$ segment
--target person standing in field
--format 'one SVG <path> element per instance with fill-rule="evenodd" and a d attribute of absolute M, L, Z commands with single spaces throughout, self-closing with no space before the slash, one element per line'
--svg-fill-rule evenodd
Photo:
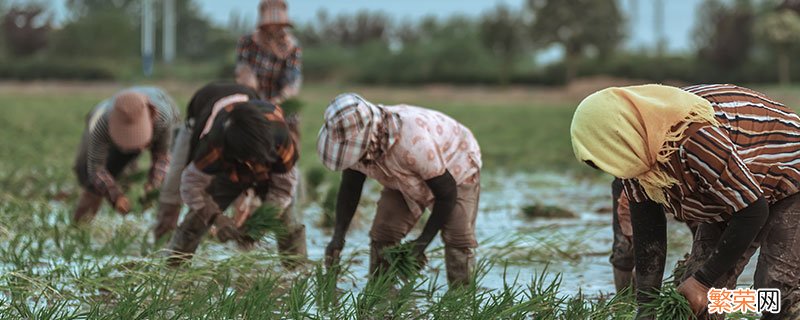
<path fill-rule="evenodd" d="M 797 319 L 800 315 L 800 197 L 800 117 L 785 106 L 755 91 L 731 85 L 701 85 L 679 88 L 657 85 L 607 88 L 592 94 L 580 103 L 572 120 L 571 133 L 574 152 L 579 160 L 621 179 L 630 205 L 635 261 L 637 300 L 641 303 L 651 300 L 650 294 L 661 286 L 666 254 L 666 226 L 664 211 L 680 220 L 698 222 L 690 256 L 677 290 L 687 298 L 695 314 L 702 314 L 708 305 L 708 292 L 710 287 L 734 289 L 737 278 L 758 247 L 760 251 L 754 279 L 756 288 L 774 288 L 782 291 L 781 314 L 765 313 L 764 319 Z M 645 318 L 640 307 L 639 318 Z"/>
<path fill-rule="evenodd" d="M 261 99 L 276 105 L 283 103 L 286 99 L 296 96 L 299 92 L 302 83 L 301 64 L 302 66 L 301 49 L 296 38 L 290 34 L 288 29 L 292 26 L 288 18 L 287 5 L 284 0 L 261 0 L 259 6 L 259 14 L 257 28 L 254 33 L 242 36 L 239 40 L 236 49 L 237 53 L 235 74 L 237 83 L 256 89 Z"/>
<path fill-rule="evenodd" d="M 397 245 L 413 228 L 426 208 L 431 209 L 431 214 L 420 236 L 413 241 L 413 253 L 421 266 L 427 261 L 423 252 L 441 229 L 445 249 L 445 261 L 449 285 L 463 285 L 470 282 L 475 260 L 473 249 L 478 246 L 475 237 L 475 222 L 479 203 L 481 156 L 479 146 L 469 129 L 451 118 L 437 111 L 406 105 L 383 106 L 374 104 L 356 94 L 346 93 L 336 97 L 327 108 L 324 116 L 325 122 L 319 133 L 317 148 L 322 163 L 329 169 L 342 172 L 341 186 L 337 197 L 334 234 L 326 250 L 326 266 L 336 265 L 345 243 L 346 234 L 359 202 L 365 178 L 371 177 L 383 185 L 370 235 L 370 274 L 380 273 L 388 268 L 388 263 L 383 254 L 384 249 Z"/>
<path fill-rule="evenodd" d="M 155 231 L 158 238 L 175 225 L 180 206 L 174 203 L 181 200 L 188 205 L 190 210 L 175 232 L 168 247 L 173 253 L 172 262 L 176 263 L 190 257 L 196 250 L 202 238 L 213 224 L 217 230 L 217 236 L 221 241 L 236 240 L 240 245 L 251 247 L 255 240 L 239 231 L 249 216 L 241 216 L 236 222 L 221 213 L 243 193 L 251 189 L 259 199 L 281 210 L 279 215 L 286 233 L 278 237 L 279 252 L 287 257 L 284 261 L 287 266 L 294 266 L 294 261 L 306 259 L 306 247 L 305 227 L 293 210 L 298 178 L 296 162 L 299 156 L 297 134 L 285 121 L 282 110 L 273 104 L 259 100 L 255 91 L 250 88 L 230 83 L 212 83 L 199 90 L 191 100 L 188 110 L 187 124 L 179 134 L 173 154 L 181 161 L 170 167 L 169 179 L 162 194 L 159 221 Z"/>
<path fill-rule="evenodd" d="M 74 167 L 79 183 L 83 188 L 72 220 L 77 223 L 90 222 L 96 214 L 104 197 L 120 214 L 127 214 L 131 208 L 131 203 L 117 182 L 124 169 L 135 162 L 142 151 L 149 148 L 151 152 L 151 166 L 145 188 L 147 192 L 160 187 L 169 164 L 168 151 L 172 136 L 172 130 L 179 120 L 179 112 L 172 98 L 161 89 L 153 87 L 132 87 L 119 92 L 95 106 L 86 117 L 86 126 L 79 147 Z"/>

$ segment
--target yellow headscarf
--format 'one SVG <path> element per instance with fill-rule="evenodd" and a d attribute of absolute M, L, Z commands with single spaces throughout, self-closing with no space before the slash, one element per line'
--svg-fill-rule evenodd
<path fill-rule="evenodd" d="M 662 204 L 666 203 L 664 189 L 671 187 L 679 181 L 662 171 L 658 165 L 667 162 L 669 157 L 675 150 L 668 142 L 681 141 L 687 128 L 691 123 L 706 122 L 715 126 L 719 125 L 710 102 L 698 96 L 674 87 L 658 85 L 643 85 L 626 87 L 611 87 L 594 93 L 583 100 L 575 111 L 571 126 L 571 135 L 573 150 L 578 160 L 583 162 L 590 161 L 600 169 L 619 178 L 628 179 L 635 178 L 644 189 L 650 199 Z"/>

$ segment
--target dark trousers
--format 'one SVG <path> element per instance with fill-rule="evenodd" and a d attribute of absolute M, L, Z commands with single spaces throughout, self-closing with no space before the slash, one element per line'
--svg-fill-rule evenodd
<path fill-rule="evenodd" d="M 622 183 L 619 179 L 615 179 L 612 183 L 612 191 L 613 205 L 612 209 L 613 217 L 612 223 L 613 235 L 612 252 L 609 260 L 614 267 L 621 270 L 628 271 L 633 270 L 635 265 L 634 258 L 634 249 L 633 247 L 632 238 L 623 234 L 620 224 L 618 212 L 619 203 L 618 202 L 620 196 L 624 190 Z"/>
<path fill-rule="evenodd" d="M 225 211 L 239 196 L 250 188 L 254 188 L 257 194 L 263 202 L 265 195 L 264 188 L 260 188 L 251 184 L 245 184 L 232 182 L 225 175 L 221 174 L 219 175 L 215 175 L 212 181 L 206 190 L 220 209 L 220 211 Z"/>
<path fill-rule="evenodd" d="M 798 304 L 800 300 L 800 194 L 795 194 L 770 206 L 770 216 L 754 242 L 731 270 L 713 285 L 717 288 L 735 288 L 737 279 L 756 250 L 760 247 L 760 251 L 754 277 L 754 285 L 755 289 L 766 288 L 773 288 L 781 290 L 781 313 L 776 315 L 770 314 L 765 314 L 763 319 L 798 319 L 800 312 Z M 690 256 L 686 263 L 687 271 L 682 280 L 686 279 L 702 266 L 706 259 L 715 250 L 724 230 L 727 226 L 725 222 L 699 225 L 695 235 Z M 713 316 L 709 319 L 722 319 L 718 316 Z"/>
<path fill-rule="evenodd" d="M 96 194 L 99 193 L 91 182 L 91 178 L 88 172 L 88 144 L 89 134 L 88 129 L 83 134 L 73 169 L 76 174 L 80 185 L 86 190 Z M 118 178 L 128 166 L 132 164 L 139 156 L 141 152 L 124 152 L 111 145 L 105 167 L 114 178 Z"/>

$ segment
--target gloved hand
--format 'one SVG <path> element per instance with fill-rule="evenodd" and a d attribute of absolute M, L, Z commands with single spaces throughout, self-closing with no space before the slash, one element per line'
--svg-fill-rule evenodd
<path fill-rule="evenodd" d="M 239 242 L 242 240 L 242 234 L 238 230 L 232 220 L 223 214 L 219 214 L 215 219 L 214 224 L 217 230 L 216 234 L 219 241 L 222 242 L 226 242 L 232 240 Z"/>

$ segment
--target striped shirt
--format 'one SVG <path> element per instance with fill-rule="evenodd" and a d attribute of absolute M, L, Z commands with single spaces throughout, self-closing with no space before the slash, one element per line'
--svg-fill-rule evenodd
<path fill-rule="evenodd" d="M 113 107 L 115 98 L 111 97 L 97 104 L 89 115 L 88 129 L 89 133 L 87 169 L 90 181 L 96 191 L 105 196 L 113 203 L 123 193 L 116 183 L 114 178 L 107 169 L 106 164 L 110 149 L 114 146 L 109 133 L 109 114 Z M 165 176 L 168 165 L 168 151 L 171 141 L 172 129 L 179 121 L 179 112 L 175 103 L 170 96 L 160 89 L 153 87 L 134 87 L 124 90 L 137 92 L 147 96 L 155 112 L 153 116 L 153 137 L 150 147 L 152 159 L 152 165 L 150 173 L 150 180 L 156 179 L 160 180 Z"/>
<path fill-rule="evenodd" d="M 711 222 L 728 220 L 732 214 L 745 208 L 762 197 L 771 204 L 798 192 L 800 185 L 800 117 L 786 106 L 752 90 L 731 85 L 696 85 L 682 89 L 710 101 L 721 126 L 716 127 L 703 123 L 690 125 L 685 138 L 676 144 L 677 150 L 661 167 L 668 174 L 680 182 L 666 191 L 668 204 L 663 207 L 681 221 Z M 646 201 L 647 197 L 640 185 L 634 179 L 622 181 L 631 200 L 638 202 Z"/>
<path fill-rule="evenodd" d="M 237 54 L 237 64 L 244 64 L 250 67 L 255 74 L 258 85 L 257 91 L 262 99 L 277 103 L 281 102 L 295 94 L 299 91 L 302 81 L 301 67 L 302 63 L 301 53 L 302 51 L 293 38 L 290 40 L 294 42 L 294 49 L 285 59 L 281 59 L 276 55 L 258 45 L 253 39 L 253 34 L 248 34 L 239 39 L 236 50 Z"/>

